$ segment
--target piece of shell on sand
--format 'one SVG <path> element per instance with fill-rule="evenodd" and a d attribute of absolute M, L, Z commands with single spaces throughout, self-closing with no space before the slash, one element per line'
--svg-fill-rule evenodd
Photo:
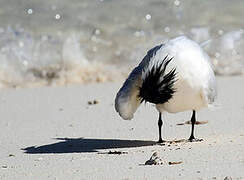
<path fill-rule="evenodd" d="M 154 152 L 150 158 L 150 159 L 146 161 L 144 165 L 161 165 L 165 164 L 172 165 L 177 165 L 183 163 L 182 161 L 171 161 L 167 162 L 159 157 L 157 152 Z"/>
<path fill-rule="evenodd" d="M 158 156 L 157 152 L 154 152 L 150 158 L 150 159 L 145 162 L 145 165 L 161 165 L 166 163 L 159 157 Z"/>

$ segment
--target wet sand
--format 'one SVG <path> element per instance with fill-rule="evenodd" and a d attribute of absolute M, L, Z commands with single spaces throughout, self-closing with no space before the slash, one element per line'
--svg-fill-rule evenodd
<path fill-rule="evenodd" d="M 223 179 L 228 176 L 234 179 L 244 179 L 244 94 L 244 77 L 218 77 L 218 101 L 219 107 L 209 110 L 204 110 L 197 113 L 197 120 L 201 123 L 195 127 L 196 138 L 204 138 L 202 142 L 191 143 L 184 141 L 190 136 L 191 125 L 187 122 L 191 116 L 191 112 L 187 112 L 175 114 L 168 114 L 164 117 L 163 136 L 167 142 L 160 145 L 154 143 L 158 137 L 157 121 L 158 113 L 151 104 L 142 105 L 136 113 L 132 121 L 123 121 L 114 110 L 114 97 L 122 82 L 71 86 L 65 87 L 47 87 L 28 89 L 15 89 L 1 90 L 0 103 L 0 179 L 16 180 L 23 179 L 101 179 Z M 162 161 L 161 165 L 144 165 L 156 151 Z"/>

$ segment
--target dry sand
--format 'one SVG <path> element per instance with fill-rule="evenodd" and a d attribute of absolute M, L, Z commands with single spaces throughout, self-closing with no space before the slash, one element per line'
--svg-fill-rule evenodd
<path fill-rule="evenodd" d="M 223 179 L 227 177 L 234 179 L 244 179 L 244 85 L 244 77 L 218 77 L 218 83 L 219 95 L 218 102 L 221 106 L 213 110 L 204 110 L 198 113 L 197 117 L 199 121 L 208 121 L 208 124 L 196 125 L 196 136 L 205 140 L 193 143 L 187 142 L 172 143 L 168 142 L 163 145 L 157 145 L 153 142 L 158 139 L 157 119 L 159 114 L 151 104 L 142 105 L 136 113 L 133 121 L 123 121 L 114 110 L 114 97 L 122 83 L 115 83 L 98 84 L 51 88 L 49 87 L 31 89 L 1 90 L 0 103 L 0 179 L 16 180 L 33 179 L 61 179 L 66 180 L 77 179 Z M 176 125 L 190 119 L 191 112 L 174 114 L 167 114 L 164 121 L 163 137 L 167 140 L 174 140 L 187 139 L 190 134 L 191 125 Z M 156 151 L 163 165 L 143 165 Z M 93 100 L 99 101 L 93 105 Z"/>

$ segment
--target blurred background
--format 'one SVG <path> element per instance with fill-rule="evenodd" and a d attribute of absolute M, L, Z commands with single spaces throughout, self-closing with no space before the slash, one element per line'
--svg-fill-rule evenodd
<path fill-rule="evenodd" d="M 131 69 L 140 62 L 150 48 L 176 36 L 185 35 L 199 43 L 211 57 L 217 75 L 244 75 L 244 0 L 238 0 L 166 0 L 51 0 L 0 0 L 0 88 L 19 87 L 29 87 L 51 85 L 63 85 L 75 83 L 88 83 L 114 81 L 125 78 Z"/>

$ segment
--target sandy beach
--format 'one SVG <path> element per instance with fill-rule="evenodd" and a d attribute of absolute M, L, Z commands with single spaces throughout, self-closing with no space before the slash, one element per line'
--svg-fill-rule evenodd
<path fill-rule="evenodd" d="M 121 1 L 115 0 L 68 0 L 32 0 L 0 0 L 0 180 L 144 180 L 176 179 L 191 180 L 201 179 L 206 180 L 244 180 L 244 28 L 243 24 L 244 10 L 244 1 L 216 0 L 197 1 L 193 0 L 140 0 L 136 1 L 126 0 Z M 218 95 L 216 106 L 196 112 L 195 137 L 204 140 L 200 142 L 188 142 L 191 131 L 191 111 L 174 114 L 164 114 L 162 134 L 165 142 L 158 145 L 158 112 L 152 104 L 141 104 L 132 120 L 123 120 L 115 110 L 115 96 L 130 72 L 139 65 L 133 73 L 135 79 L 140 72 L 145 78 L 140 86 L 140 96 L 142 100 L 162 105 L 161 109 L 171 112 L 178 112 L 184 109 L 195 109 L 212 102 L 215 96 L 215 87 L 214 72 L 217 77 Z M 122 98 L 118 98 L 118 108 L 124 119 L 131 117 L 128 109 L 133 109 L 134 104 L 128 108 L 126 103 L 120 103 L 125 99 L 122 92 Z M 199 98 L 199 87 L 203 87 L 205 93 L 200 93 L 208 98 Z M 210 69 L 207 55 L 209 56 L 214 73 Z M 163 106 L 174 96 L 173 102 Z M 194 40 L 198 45 L 186 39 Z M 178 72 L 183 74 L 177 77 Z M 169 64 L 171 58 L 173 63 Z M 175 94 L 176 89 L 179 93 Z"/>
<path fill-rule="evenodd" d="M 191 143 L 184 141 L 179 142 L 175 140 L 187 139 L 190 134 L 191 126 L 183 123 L 190 120 L 191 112 L 187 112 L 175 114 L 168 114 L 164 117 L 163 136 L 169 142 L 159 145 L 155 143 L 158 138 L 157 119 L 159 114 L 151 104 L 141 105 L 132 121 L 126 121 L 121 119 L 114 109 L 114 99 L 117 91 L 120 87 L 122 82 L 84 85 L 74 85 L 66 87 L 46 87 L 27 89 L 9 89 L 1 90 L 0 103 L 0 112 L 1 116 L 0 125 L 0 180 L 60 179 L 64 180 L 73 179 L 146 179 L 229 179 L 244 179 L 244 104 L 243 100 L 244 84 L 244 78 L 238 77 L 218 77 L 218 107 L 211 109 L 206 109 L 197 113 L 197 120 L 208 123 L 196 126 L 196 137 L 203 138 L 202 142 Z M 162 165 L 144 165 L 154 152 L 158 152 L 158 157 L 162 159 Z"/>

